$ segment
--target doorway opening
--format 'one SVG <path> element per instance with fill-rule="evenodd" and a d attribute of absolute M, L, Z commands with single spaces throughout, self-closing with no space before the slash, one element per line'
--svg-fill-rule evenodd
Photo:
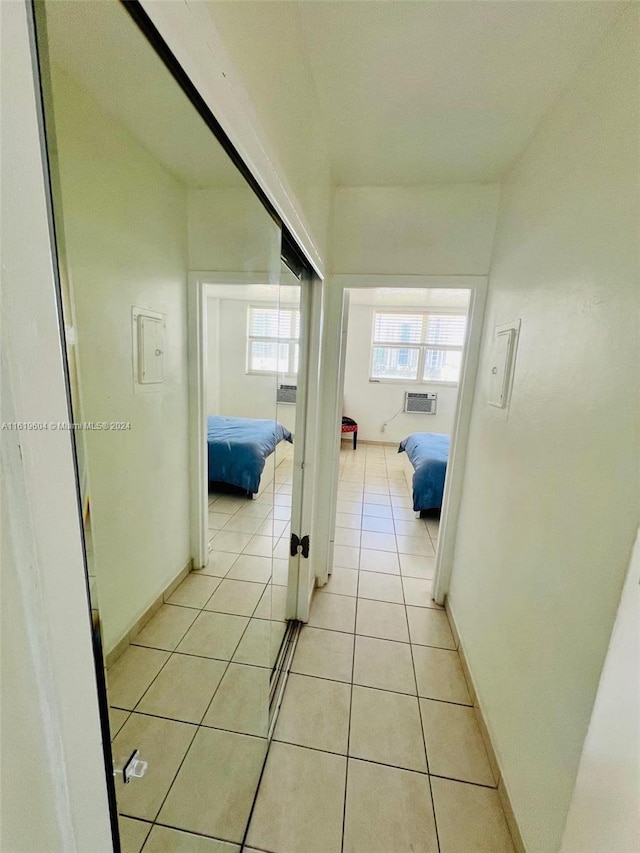
<path fill-rule="evenodd" d="M 452 463 L 464 416 L 461 394 L 462 383 L 473 368 L 473 351 L 470 359 L 471 318 L 482 314 L 477 290 L 452 281 L 446 287 L 383 287 L 364 281 L 351 289 L 346 281 L 342 296 L 343 329 L 337 400 L 348 429 L 342 433 L 335 474 L 335 523 L 328 581 L 325 591 L 356 588 L 389 603 L 405 604 L 407 586 L 410 601 L 420 600 L 425 607 L 444 603 L 433 585 L 446 553 L 440 536 L 452 504 Z M 357 429 L 357 446 L 353 439 L 353 428 Z"/>

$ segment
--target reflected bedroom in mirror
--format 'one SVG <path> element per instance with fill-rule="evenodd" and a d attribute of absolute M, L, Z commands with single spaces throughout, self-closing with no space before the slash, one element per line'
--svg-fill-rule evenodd
<path fill-rule="evenodd" d="M 295 420 L 300 328 L 300 280 L 282 265 L 282 231 L 121 2 L 47 2 L 37 4 L 39 58 L 43 80 L 47 144 L 51 173 L 60 286 L 73 421 L 123 423 L 127 429 L 76 432 L 76 451 L 102 708 L 105 761 L 115 774 L 109 780 L 114 831 L 127 840 L 152 823 L 151 836 L 188 831 L 237 845 L 243 841 L 267 751 L 273 716 L 273 686 L 285 635 Z M 193 340 L 187 306 L 195 269 L 205 285 L 207 339 L 199 356 L 206 362 L 207 476 L 208 559 L 195 560 L 192 449 L 199 430 L 191 415 Z"/>

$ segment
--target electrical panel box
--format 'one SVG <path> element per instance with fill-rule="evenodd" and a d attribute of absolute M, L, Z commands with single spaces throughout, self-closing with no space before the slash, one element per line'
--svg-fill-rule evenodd
<path fill-rule="evenodd" d="M 132 312 L 133 358 L 134 390 L 143 391 L 159 390 L 164 382 L 164 366 L 166 319 L 164 314 L 145 309 L 133 307 Z"/>
<path fill-rule="evenodd" d="M 514 322 L 497 326 L 495 330 L 491 355 L 489 385 L 489 396 L 488 401 L 489 405 L 501 409 L 507 409 L 509 404 L 515 361 L 516 348 L 520 327 L 520 319 Z"/>

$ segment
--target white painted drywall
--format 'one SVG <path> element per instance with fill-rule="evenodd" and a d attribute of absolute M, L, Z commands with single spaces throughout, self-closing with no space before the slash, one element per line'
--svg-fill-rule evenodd
<path fill-rule="evenodd" d="M 220 302 L 220 298 L 206 298 L 206 309 L 206 354 L 207 372 L 205 381 L 206 391 L 206 409 L 208 414 L 220 414 Z"/>
<path fill-rule="evenodd" d="M 2 807 L 3 817 L 0 835 L 1 849 L 15 851 L 38 850 L 63 851 L 65 829 L 59 822 L 56 804 L 55 770 L 48 740 L 54 734 L 43 722 L 44 691 L 36 676 L 37 654 L 45 655 L 44 649 L 33 648 L 35 626 L 31 625 L 23 590 L 32 596 L 37 589 L 38 573 L 31 570 L 21 589 L 20 578 L 26 564 L 20 559 L 19 548 L 13 540 L 9 510 L 13 503 L 14 510 L 24 510 L 24 505 L 16 505 L 15 496 L 9 493 L 2 478 L 2 580 L 1 615 L 2 689 L 4 698 L 1 717 L 2 765 Z M 14 439 L 14 456 L 20 458 L 17 451 L 18 435 L 3 438 L 7 452 L 9 442 Z M 39 820 L 24 820 L 28 804 Z M 31 532 L 25 524 L 21 535 Z"/>
<path fill-rule="evenodd" d="M 247 94 L 259 121 L 265 142 L 279 161 L 279 171 L 290 183 L 294 199 L 302 210 L 322 257 L 327 257 L 331 182 L 326 140 L 322 118 L 297 16 L 289 4 L 220 2 L 216 0 L 205 4 L 232 63 L 234 71 Z"/>
<path fill-rule="evenodd" d="M 560 853 L 632 853 L 640 848 L 640 823 L 638 794 L 640 789 L 640 749 L 638 676 L 640 671 L 639 626 L 640 536 L 639 532 L 623 591 L 581 759 Z"/>
<path fill-rule="evenodd" d="M 266 273 L 265 282 L 279 282 L 281 245 L 279 230 L 251 189 L 247 187 L 204 189 L 191 189 L 188 193 L 188 248 L 190 269 L 201 271 L 221 271 L 238 273 Z"/>
<path fill-rule="evenodd" d="M 365 274 L 484 275 L 488 273 L 497 212 L 499 190 L 496 184 L 461 184 L 452 185 L 413 187 L 337 187 L 333 199 L 331 255 L 333 273 Z"/>
<path fill-rule="evenodd" d="M 358 304 L 352 301 L 350 307 L 346 357 L 343 413 L 357 421 L 359 439 L 374 441 L 398 442 L 413 432 L 434 432 L 452 434 L 458 386 L 445 386 L 432 383 L 400 383 L 370 382 L 371 342 L 374 306 Z M 397 412 L 403 408 L 405 391 L 438 394 L 436 414 L 432 416 Z M 382 430 L 383 423 L 392 417 L 393 421 Z"/>
<path fill-rule="evenodd" d="M 235 299 L 208 299 L 206 303 L 218 302 L 218 327 L 208 326 L 208 355 L 207 379 L 208 393 L 207 404 L 208 414 L 238 417 L 265 418 L 276 418 L 293 433 L 295 426 L 296 405 L 276 404 L 276 390 L 279 382 L 295 385 L 297 377 L 286 375 L 279 376 L 250 374 L 246 373 L 247 341 L 247 312 L 251 302 Z"/>
<path fill-rule="evenodd" d="M 186 351 L 187 190 L 141 147 L 128 131 L 103 112 L 89 95 L 55 67 L 53 82 L 69 279 L 75 298 L 80 379 L 82 388 L 82 421 L 131 422 L 128 431 L 85 433 L 94 547 L 105 648 L 110 649 L 189 561 L 188 426 Z M 133 393 L 131 308 L 135 306 L 166 314 L 164 383 L 151 393 Z"/>
<path fill-rule="evenodd" d="M 45 430 L 2 432 L 2 563 L 0 600 L 2 605 L 1 732 L 2 754 L 0 848 L 8 853 L 77 853 L 88 850 L 105 853 L 112 850 L 90 628 L 71 444 L 68 431 Z M 2 352 L 1 405 L 3 422 L 54 422 L 67 420 L 66 392 L 55 293 L 43 170 L 28 23 L 27 3 L 0 3 L 2 43 L 2 167 Z"/>
<path fill-rule="evenodd" d="M 257 40 L 247 38 L 242 28 L 236 38 L 246 39 L 248 47 L 243 60 L 241 44 L 237 55 L 228 29 L 224 35 L 230 46 L 228 51 L 206 5 L 198 0 L 186 0 L 182 3 L 159 3 L 154 0 L 142 0 L 143 7 L 254 175 L 264 191 L 302 247 L 314 268 L 322 273 L 326 246 L 319 248 L 322 237 L 315 233 L 327 227 L 322 218 L 328 214 L 330 190 L 326 164 L 314 158 L 304 163 L 303 169 L 317 188 L 312 195 L 320 200 L 315 206 L 321 213 L 312 226 L 292 187 L 292 180 L 282 162 L 288 162 L 289 150 L 295 145 L 300 126 L 296 124 L 295 133 L 284 132 L 276 148 L 263 127 L 257 112 L 257 100 L 261 102 L 261 110 L 266 111 L 275 98 L 282 99 L 272 121 L 277 127 L 283 110 L 293 108 L 287 99 L 287 87 L 283 86 L 277 70 L 270 70 L 269 61 L 275 51 L 258 31 Z M 255 63 L 255 73 L 270 81 L 266 102 L 250 82 L 245 63 Z M 313 104 L 301 102 L 295 111 L 313 109 Z M 317 136 L 319 124 L 313 123 L 312 135 Z M 300 150 L 304 158 L 305 150 L 304 143 Z M 286 37 L 282 49 L 287 49 Z M 270 15 L 275 7 L 269 5 Z M 258 50 L 264 46 L 266 54 Z"/>
<path fill-rule="evenodd" d="M 541 126 L 528 148 L 505 179 L 491 273 L 483 346 L 475 397 L 449 602 L 457 624 L 528 853 L 550 853 L 559 849 L 584 741 L 638 523 L 640 494 L 638 462 L 640 400 L 638 318 L 640 291 L 638 245 L 638 6 L 624 15 Z M 490 340 L 495 325 L 517 318 L 522 320 L 510 411 L 506 420 L 487 404 Z"/>

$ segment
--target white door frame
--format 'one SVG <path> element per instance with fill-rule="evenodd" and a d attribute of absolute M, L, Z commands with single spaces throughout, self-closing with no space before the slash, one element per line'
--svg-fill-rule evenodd
<path fill-rule="evenodd" d="M 208 483 L 207 470 L 208 454 L 206 437 L 207 427 L 206 387 L 207 366 L 206 289 L 207 284 L 236 285 L 264 284 L 269 278 L 269 273 L 231 273 L 216 271 L 192 271 L 188 278 L 188 343 L 190 487 L 191 549 L 194 568 L 202 568 L 208 564 Z M 311 276 L 300 279 L 301 295 L 300 349 L 293 470 L 293 495 L 299 498 L 291 513 L 292 531 L 301 536 L 310 531 L 313 519 L 311 486 L 313 462 L 306 459 L 306 448 L 315 446 L 314 439 L 317 379 L 309 367 L 318 361 L 319 337 L 311 332 L 320 322 L 317 312 L 319 301 L 312 291 L 317 285 Z M 290 558 L 287 608 L 286 617 L 308 621 L 313 561 L 296 556 Z"/>
<path fill-rule="evenodd" d="M 465 461 L 479 356 L 487 288 L 487 276 L 361 275 L 343 275 L 332 277 L 328 290 L 327 314 L 337 327 L 337 317 L 343 317 L 342 323 L 329 338 L 325 337 L 325 348 L 332 345 L 339 347 L 338 368 L 334 375 L 335 393 L 331 396 L 335 403 L 324 413 L 323 450 L 331 464 L 332 477 L 325 481 L 327 514 L 324 527 L 325 533 L 331 542 L 335 523 L 336 504 L 335 496 L 341 437 L 335 426 L 340 413 L 344 382 L 344 363 L 346 344 L 345 291 L 350 289 L 405 288 L 469 289 L 470 295 L 467 330 L 443 501 L 433 592 L 434 601 L 443 605 L 449 589 L 456 539 L 457 524 L 460 510 Z M 327 482 L 331 482 L 332 494 L 328 493 Z M 328 563 L 324 571 L 329 574 L 332 568 Z M 325 380 L 331 382 L 331 376 L 325 376 Z"/>
<path fill-rule="evenodd" d="M 194 569 L 204 568 L 208 563 L 208 516 L 207 447 L 206 442 L 207 426 L 206 393 L 207 349 L 206 344 L 207 338 L 205 298 L 205 284 L 199 273 L 190 273 L 188 278 L 187 299 L 187 343 L 188 353 L 189 415 L 190 527 L 191 553 Z"/>

